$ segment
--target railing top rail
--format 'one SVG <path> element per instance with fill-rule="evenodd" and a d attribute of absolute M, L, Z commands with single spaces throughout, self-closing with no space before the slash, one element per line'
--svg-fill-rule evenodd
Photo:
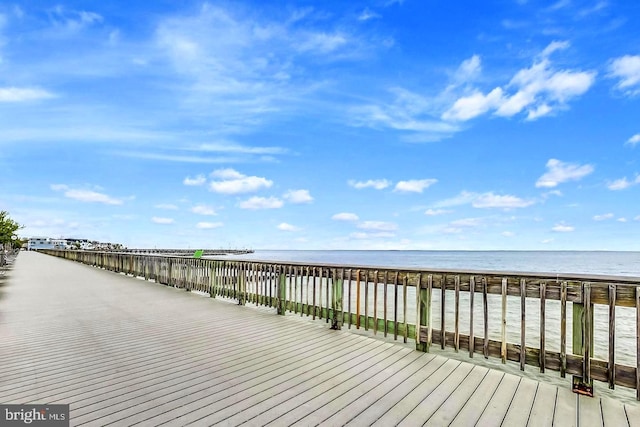
<path fill-rule="evenodd" d="M 614 283 L 620 285 L 631 285 L 636 286 L 640 285 L 640 277 L 628 276 L 568 273 L 485 270 L 470 270 L 448 269 L 425 267 L 391 266 L 323 263 L 280 260 L 268 260 L 224 257 L 219 259 L 214 256 L 206 256 L 201 259 L 221 261 L 244 262 L 263 264 L 295 266 L 332 268 L 350 270 L 364 270 L 397 271 L 405 273 L 426 273 L 439 275 L 486 276 L 512 278 L 524 278 L 522 277 L 560 282 L 565 281 L 601 283 Z M 155 253 L 140 254 L 128 252 L 110 252 L 92 251 L 89 253 L 122 254 L 138 256 L 151 256 L 180 259 L 184 259 L 184 256 Z"/>

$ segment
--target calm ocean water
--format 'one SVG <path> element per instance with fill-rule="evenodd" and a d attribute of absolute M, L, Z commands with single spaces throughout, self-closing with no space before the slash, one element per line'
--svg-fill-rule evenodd
<path fill-rule="evenodd" d="M 244 256 L 240 259 L 279 261 L 381 266 L 400 267 L 412 267 L 440 269 L 478 270 L 532 272 L 619 275 L 640 277 L 640 252 L 582 251 L 375 251 L 310 251 L 256 250 L 255 253 Z"/>

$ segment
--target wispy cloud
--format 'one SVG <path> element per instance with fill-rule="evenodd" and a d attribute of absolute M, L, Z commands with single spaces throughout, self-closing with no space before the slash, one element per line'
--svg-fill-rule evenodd
<path fill-rule="evenodd" d="M 536 59 L 531 67 L 519 70 L 513 77 L 508 84 L 503 87 L 497 87 L 485 94 L 477 89 L 470 95 L 466 95 L 460 98 L 446 111 L 442 115 L 442 119 L 450 121 L 466 121 L 491 111 L 497 116 L 511 117 L 525 111 L 527 120 L 533 120 L 551 113 L 559 109 L 565 108 L 570 100 L 583 94 L 594 84 L 596 75 L 596 71 L 564 70 L 558 70 L 553 67 L 549 56 L 556 51 L 565 49 L 569 47 L 569 43 L 556 41 L 548 45 Z"/>
<path fill-rule="evenodd" d="M 273 197 L 266 198 L 254 196 L 247 200 L 240 202 L 238 206 L 243 209 L 255 210 L 268 209 L 276 209 L 280 208 L 284 205 L 283 201 L 277 198 Z"/>
<path fill-rule="evenodd" d="M 189 186 L 198 186 L 202 185 L 206 183 L 206 177 L 203 175 L 197 175 L 195 178 L 187 177 L 183 180 L 183 184 Z"/>
<path fill-rule="evenodd" d="M 451 210 L 439 209 L 427 209 L 424 213 L 425 215 L 430 216 L 437 216 L 446 214 L 452 212 Z"/>
<path fill-rule="evenodd" d="M 217 214 L 214 208 L 211 207 L 206 205 L 196 205 L 191 208 L 191 212 L 196 214 L 203 215 L 212 216 Z"/>
<path fill-rule="evenodd" d="M 216 181 L 211 181 L 209 184 L 209 189 L 214 192 L 224 194 L 236 194 L 252 192 L 271 187 L 273 182 L 263 177 L 253 176 L 247 176 L 238 172 L 233 169 L 221 169 L 214 171 L 211 175 L 213 177 L 223 179 Z"/>
<path fill-rule="evenodd" d="M 169 210 L 177 210 L 179 209 L 178 206 L 177 206 L 173 204 L 158 204 L 153 206 L 158 209 Z"/>
<path fill-rule="evenodd" d="M 223 227 L 224 224 L 221 222 L 199 222 L 196 224 L 196 228 L 201 229 L 213 229 Z"/>
<path fill-rule="evenodd" d="M 476 193 L 464 191 L 457 196 L 437 202 L 433 206 L 438 209 L 469 204 L 473 207 L 483 209 L 490 208 L 507 209 L 522 208 L 530 206 L 536 203 L 535 200 L 531 200 L 523 199 L 517 196 L 511 195 L 502 195 L 491 192 L 481 193 Z"/>
<path fill-rule="evenodd" d="M 286 223 L 283 222 L 278 225 L 277 228 L 282 231 L 293 232 L 299 231 L 301 230 L 299 227 Z"/>
<path fill-rule="evenodd" d="M 399 181 L 396 185 L 394 189 L 395 192 L 411 192 L 422 193 L 424 189 L 425 189 L 438 182 L 438 179 L 424 179 L 420 180 L 413 180 Z"/>
<path fill-rule="evenodd" d="M 53 191 L 59 191 L 63 192 L 64 196 L 68 198 L 84 202 L 90 202 L 101 203 L 109 205 L 122 205 L 125 200 L 117 198 L 92 190 L 84 189 L 75 189 L 63 184 L 55 184 L 50 186 Z"/>
<path fill-rule="evenodd" d="M 33 101 L 54 98 L 54 94 L 45 90 L 37 88 L 18 88 L 14 87 L 4 88 L 0 88 L 0 102 L 11 103 Z"/>
<path fill-rule="evenodd" d="M 353 213 L 348 213 L 344 212 L 342 213 L 334 214 L 332 217 L 333 220 L 340 221 L 358 221 L 359 219 L 358 215 L 357 215 Z"/>
<path fill-rule="evenodd" d="M 511 195 L 497 195 L 491 192 L 478 195 L 472 202 L 472 206 L 476 208 L 500 208 L 504 209 L 521 208 L 527 207 L 535 204 L 535 200 L 527 200 Z"/>
<path fill-rule="evenodd" d="M 389 232 L 354 232 L 349 235 L 350 238 L 361 240 L 374 239 L 387 238 L 391 238 L 395 237 L 395 233 Z"/>
<path fill-rule="evenodd" d="M 366 230 L 387 231 L 393 231 L 397 230 L 398 226 L 396 223 L 380 221 L 364 221 L 358 224 L 357 223 L 357 228 Z"/>
<path fill-rule="evenodd" d="M 569 181 L 576 181 L 581 179 L 590 174 L 594 171 L 594 167 L 588 164 L 582 165 L 571 163 L 566 163 L 556 159 L 549 159 L 546 165 L 548 171 L 538 179 L 536 183 L 536 187 L 550 188 L 555 187 L 562 183 Z"/>
<path fill-rule="evenodd" d="M 377 13 L 372 11 L 368 8 L 366 8 L 359 14 L 357 19 L 360 21 L 367 21 L 373 19 L 382 17 L 381 16 L 381 15 Z"/>
<path fill-rule="evenodd" d="M 598 221 L 602 221 L 613 218 L 615 214 L 611 213 L 605 213 L 607 214 L 602 214 L 593 216 L 593 220 Z"/>
<path fill-rule="evenodd" d="M 286 192 L 282 197 L 290 203 L 297 204 L 311 203 L 315 199 L 310 195 L 309 191 L 304 189 L 298 190 L 290 190 Z"/>
<path fill-rule="evenodd" d="M 631 181 L 624 177 L 610 182 L 607 186 L 608 189 L 614 191 L 623 190 L 628 188 L 632 186 L 640 184 L 640 174 L 635 179 Z"/>
<path fill-rule="evenodd" d="M 174 223 L 176 221 L 172 218 L 162 217 L 152 217 L 151 220 L 153 223 L 163 225 L 169 225 Z"/>
<path fill-rule="evenodd" d="M 638 133 L 629 138 L 626 142 L 625 145 L 629 145 L 633 147 L 640 143 L 640 133 Z"/>
<path fill-rule="evenodd" d="M 616 84 L 616 88 L 628 95 L 634 96 L 640 94 L 640 55 L 626 55 L 612 60 L 609 66 L 609 77 L 618 79 L 618 83 Z"/>
<path fill-rule="evenodd" d="M 552 227 L 552 231 L 557 232 L 565 233 L 566 232 L 571 232 L 575 231 L 575 227 L 568 225 L 564 223 L 559 223 Z"/>
<path fill-rule="evenodd" d="M 389 187 L 392 183 L 385 179 L 380 179 L 370 180 L 372 179 L 365 181 L 361 181 L 349 180 L 348 185 L 356 189 L 372 188 L 377 190 L 381 190 Z"/>

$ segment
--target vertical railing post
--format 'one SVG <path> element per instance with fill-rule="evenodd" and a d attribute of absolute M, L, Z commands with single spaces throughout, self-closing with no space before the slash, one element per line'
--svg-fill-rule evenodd
<path fill-rule="evenodd" d="M 591 351 L 593 340 L 593 306 L 591 305 L 590 290 L 590 284 L 584 281 L 581 286 L 582 292 L 582 303 L 573 303 L 573 321 L 572 350 L 574 355 L 580 355 L 583 357 L 582 376 L 573 375 L 573 383 L 572 390 L 576 393 L 589 396 L 593 396 L 593 383 L 590 374 L 590 363 Z"/>
<path fill-rule="evenodd" d="M 343 313 L 343 290 L 344 272 L 342 269 L 339 277 L 336 269 L 331 269 L 333 281 L 332 279 L 332 318 L 331 329 L 338 330 L 342 328 L 343 320 L 342 311 Z"/>
<path fill-rule="evenodd" d="M 278 272 L 277 293 L 278 302 L 277 303 L 277 314 L 281 315 L 285 315 L 286 309 L 286 275 L 283 268 L 280 266 L 278 266 L 276 271 Z"/>
<path fill-rule="evenodd" d="M 416 286 L 418 322 L 416 326 L 416 351 L 428 352 L 429 350 L 428 340 L 423 341 L 421 331 L 423 328 L 427 329 L 430 316 L 430 312 L 431 308 L 429 290 L 428 288 L 421 285 L 421 276 L 419 273 L 418 276 Z M 430 276 L 428 280 L 432 280 Z"/>
<path fill-rule="evenodd" d="M 247 280 L 246 275 L 246 263 L 239 263 L 237 271 L 238 277 L 238 305 L 245 305 L 246 299 L 246 284 Z"/>

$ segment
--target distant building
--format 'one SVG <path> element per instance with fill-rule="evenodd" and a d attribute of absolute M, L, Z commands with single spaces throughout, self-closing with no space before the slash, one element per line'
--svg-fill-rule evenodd
<path fill-rule="evenodd" d="M 27 250 L 49 249 L 55 249 L 54 239 L 46 237 L 33 237 L 28 239 L 28 243 Z"/>

